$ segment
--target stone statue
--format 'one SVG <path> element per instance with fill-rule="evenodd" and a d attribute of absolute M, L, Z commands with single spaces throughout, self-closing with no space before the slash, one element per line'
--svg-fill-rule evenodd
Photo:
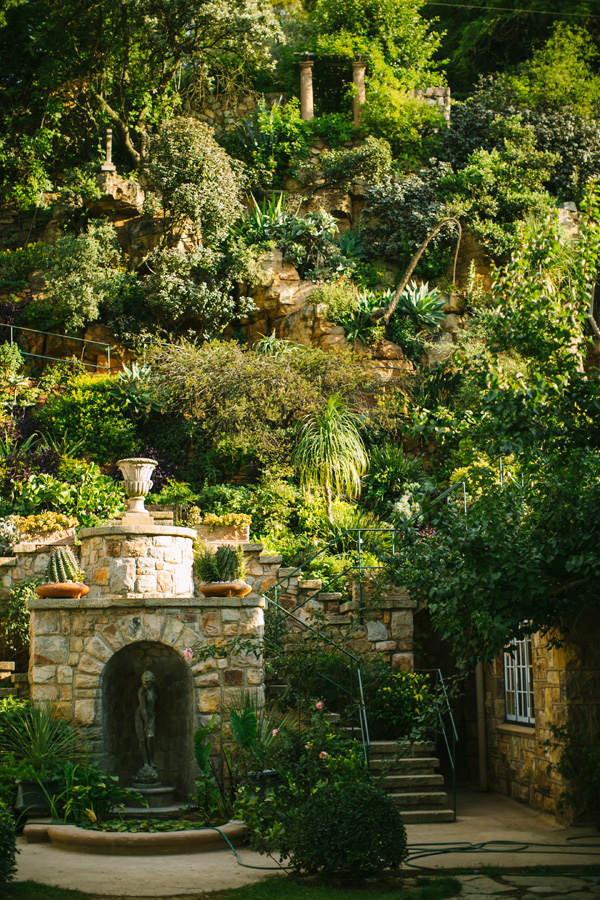
<path fill-rule="evenodd" d="M 135 714 L 135 726 L 143 762 L 143 766 L 136 780 L 156 780 L 157 774 L 154 758 L 155 748 L 155 733 L 156 717 L 155 710 L 157 696 L 155 686 L 155 677 L 152 671 L 146 669 L 141 676 L 141 685 L 138 691 L 138 707 Z"/>

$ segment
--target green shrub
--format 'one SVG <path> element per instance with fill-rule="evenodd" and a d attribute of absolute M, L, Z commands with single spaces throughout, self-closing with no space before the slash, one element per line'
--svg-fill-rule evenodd
<path fill-rule="evenodd" d="M 80 452 L 102 465 L 117 459 L 134 456 L 139 447 L 134 424 L 123 413 L 122 405 L 113 394 L 113 379 L 109 376 L 83 375 L 76 379 L 62 395 L 52 397 L 38 414 L 41 423 L 51 435 L 58 438 L 67 432 L 73 441 L 81 441 Z"/>
<path fill-rule="evenodd" d="M 49 247 L 41 243 L 31 243 L 26 248 L 8 249 L 0 251 L 0 290 L 17 290 L 28 285 L 28 276 L 35 270 L 44 267 L 47 262 L 49 254 Z"/>
<path fill-rule="evenodd" d="M 88 822 L 95 823 L 104 819 L 116 808 L 123 809 L 131 799 L 131 793 L 120 786 L 118 777 L 109 775 L 101 771 L 96 764 L 81 765 L 66 761 L 58 775 L 58 786 L 52 801 L 53 818 L 61 818 L 66 822 L 84 823 Z"/>
<path fill-rule="evenodd" d="M 392 799 L 377 787 L 366 783 L 343 783 L 321 787 L 301 807 L 293 820 L 290 837 L 290 862 L 296 870 L 310 873 L 347 874 L 359 877 L 380 869 L 400 867 L 407 855 L 406 834 L 400 814 Z"/>
<path fill-rule="evenodd" d="M 350 149 L 334 150 L 322 154 L 320 162 L 325 180 L 347 185 L 357 178 L 362 178 L 368 181 L 379 181 L 391 170 L 392 162 L 391 148 L 387 140 L 378 139 L 369 135 L 361 145 Z"/>
<path fill-rule="evenodd" d="M 24 365 L 24 358 L 16 344 L 5 342 L 0 345 L 0 375 L 5 378 L 10 376 L 14 376 Z"/>
<path fill-rule="evenodd" d="M 0 801 L 0 884 L 5 884 L 14 879 L 16 872 L 16 850 L 15 823 L 13 817 L 6 804 Z"/>

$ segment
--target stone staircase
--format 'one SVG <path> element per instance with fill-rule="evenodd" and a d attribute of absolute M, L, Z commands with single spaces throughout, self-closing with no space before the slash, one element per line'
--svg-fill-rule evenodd
<path fill-rule="evenodd" d="M 26 673 L 15 673 L 15 662 L 0 661 L 0 699 L 11 696 L 18 697 L 24 700 L 28 695 L 28 678 Z"/>
<path fill-rule="evenodd" d="M 444 778 L 438 771 L 440 763 L 435 753 L 435 745 L 431 742 L 415 742 L 404 745 L 391 741 L 373 741 L 370 746 L 369 768 L 380 786 L 394 801 L 401 812 L 405 824 L 453 822 L 455 818 L 451 802 L 444 788 Z"/>

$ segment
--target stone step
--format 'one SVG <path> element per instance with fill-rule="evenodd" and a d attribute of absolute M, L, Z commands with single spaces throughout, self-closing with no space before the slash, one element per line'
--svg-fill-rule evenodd
<path fill-rule="evenodd" d="M 5 698 L 11 696 L 16 696 L 17 692 L 14 688 L 10 687 L 2 687 L 0 690 L 0 699 Z"/>
<path fill-rule="evenodd" d="M 374 759 L 385 757 L 395 758 L 400 756 L 404 758 L 413 757 L 421 757 L 429 755 L 435 751 L 435 744 L 430 741 L 407 742 L 385 741 L 372 741 L 370 745 L 370 757 Z"/>
<path fill-rule="evenodd" d="M 370 759 L 369 768 L 374 772 L 379 772 L 385 774 L 405 773 L 426 774 L 435 774 L 434 770 L 440 767 L 440 763 L 438 757 L 406 757 L 396 760 L 383 758 L 377 759 Z"/>
<path fill-rule="evenodd" d="M 389 793 L 396 793 L 404 791 L 410 792 L 413 787 L 421 791 L 433 791 L 437 788 L 443 788 L 444 782 L 443 776 L 439 774 L 411 774 L 409 775 L 389 775 L 384 777 L 378 782 L 379 786 Z"/>
<path fill-rule="evenodd" d="M 455 819 L 454 813 L 452 809 L 432 809 L 428 810 L 401 810 L 402 819 L 405 825 L 453 822 Z"/>
<path fill-rule="evenodd" d="M 400 809 L 413 809 L 417 806 L 421 811 L 444 806 L 448 803 L 448 797 L 446 793 L 442 791 L 438 792 L 431 791 L 401 792 L 400 793 L 387 791 L 388 795 Z"/>

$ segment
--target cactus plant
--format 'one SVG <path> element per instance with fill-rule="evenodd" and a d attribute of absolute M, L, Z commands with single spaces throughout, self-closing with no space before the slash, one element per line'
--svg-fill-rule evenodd
<path fill-rule="evenodd" d="M 46 569 L 46 579 L 47 583 L 66 583 L 71 582 L 76 583 L 81 581 L 84 575 L 78 564 L 76 557 L 70 548 L 65 546 L 61 546 L 55 548 L 51 556 Z"/>
<path fill-rule="evenodd" d="M 238 551 L 226 546 L 222 546 L 215 550 L 206 545 L 200 545 L 196 548 L 195 561 L 195 571 L 202 582 L 232 582 L 243 577 L 244 573 L 243 552 L 240 547 Z"/>

